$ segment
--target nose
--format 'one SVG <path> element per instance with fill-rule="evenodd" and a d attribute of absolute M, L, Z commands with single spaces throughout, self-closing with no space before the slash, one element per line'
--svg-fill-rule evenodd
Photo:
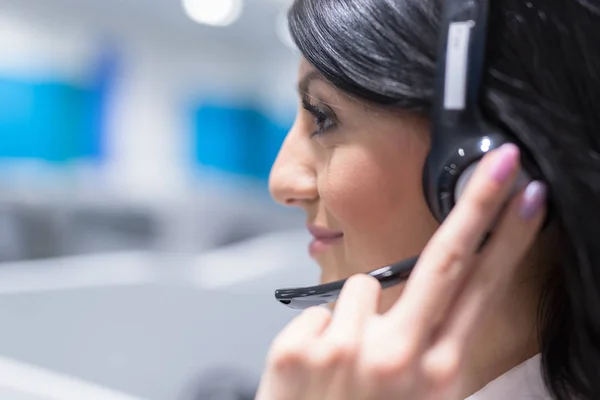
<path fill-rule="evenodd" d="M 270 192 L 275 201 L 281 204 L 291 206 L 302 206 L 318 199 L 317 180 L 313 150 L 310 144 L 310 140 L 303 139 L 297 131 L 296 124 L 289 133 L 283 143 L 276 160 L 272 168 L 269 181 L 269 186 Z"/>

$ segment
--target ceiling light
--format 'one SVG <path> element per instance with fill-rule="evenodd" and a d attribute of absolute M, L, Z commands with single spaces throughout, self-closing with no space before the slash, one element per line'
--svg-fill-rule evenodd
<path fill-rule="evenodd" d="M 243 6 L 242 0 L 182 0 L 183 7 L 187 15 L 193 20 L 199 23 L 214 26 L 227 26 L 232 24 L 240 17 Z"/>

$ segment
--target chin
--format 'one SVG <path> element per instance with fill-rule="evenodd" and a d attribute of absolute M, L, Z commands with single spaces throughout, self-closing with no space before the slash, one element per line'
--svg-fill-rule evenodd
<path fill-rule="evenodd" d="M 342 279 L 336 272 L 331 270 L 331 268 L 325 268 L 321 265 L 321 273 L 319 281 L 319 284 L 324 284 L 334 282 Z"/>
<path fill-rule="evenodd" d="M 333 282 L 333 280 L 327 278 L 327 276 L 322 272 L 320 276 L 318 284 L 320 284 L 320 285 L 328 283 Z"/>

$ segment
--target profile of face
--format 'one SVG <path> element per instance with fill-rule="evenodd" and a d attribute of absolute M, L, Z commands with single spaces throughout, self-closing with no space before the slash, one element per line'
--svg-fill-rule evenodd
<path fill-rule="evenodd" d="M 309 247 L 310 254 L 322 268 L 321 284 L 369 271 L 417 255 L 424 247 L 439 225 L 428 209 L 422 190 L 422 170 L 429 147 L 428 122 L 423 118 L 396 110 L 390 110 L 355 99 L 333 87 L 306 61 L 302 59 L 299 70 L 299 108 L 295 122 L 287 136 L 271 171 L 270 188 L 272 196 L 278 203 L 302 208 L 307 216 L 307 226 L 314 238 Z M 381 308 L 390 307 L 402 286 L 384 291 Z"/>

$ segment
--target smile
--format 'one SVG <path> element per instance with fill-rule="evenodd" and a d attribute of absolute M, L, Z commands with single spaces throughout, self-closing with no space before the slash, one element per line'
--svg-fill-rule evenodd
<path fill-rule="evenodd" d="M 310 242 L 309 247 L 309 253 L 313 258 L 323 252 L 340 243 L 344 236 L 343 232 L 331 230 L 327 228 L 320 227 L 313 225 L 308 224 L 307 228 L 314 239 Z"/>

